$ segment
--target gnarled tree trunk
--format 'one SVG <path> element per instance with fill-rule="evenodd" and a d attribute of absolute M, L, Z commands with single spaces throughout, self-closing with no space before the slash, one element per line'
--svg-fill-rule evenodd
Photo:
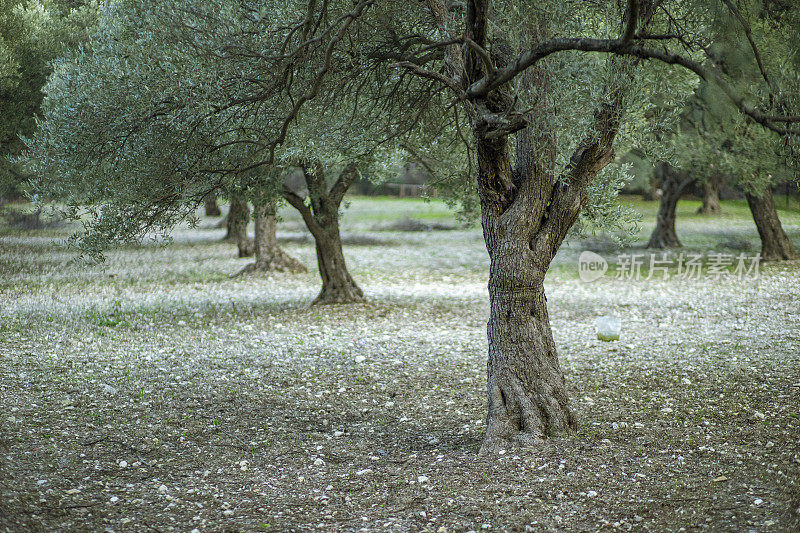
<path fill-rule="evenodd" d="M 655 227 L 647 244 L 647 248 L 660 248 L 681 247 L 682 245 L 678 238 L 675 228 L 675 214 L 678 201 L 693 180 L 689 173 L 679 171 L 666 162 L 658 162 L 654 171 L 661 188 L 661 199 Z"/>
<path fill-rule="evenodd" d="M 545 96 L 549 90 L 548 70 L 539 62 L 524 71 L 521 84 L 505 83 L 496 74 L 512 64 L 514 51 L 498 42 L 488 48 L 488 2 L 470 1 L 466 3 L 466 32 L 468 46 L 454 45 L 445 49 L 445 63 L 450 87 L 465 88 L 465 105 L 477 151 L 478 170 L 477 183 L 480 200 L 483 232 L 490 259 L 490 315 L 487 327 L 489 345 L 487 430 L 479 453 L 484 454 L 516 444 L 525 444 L 573 430 L 577 422 L 570 408 L 564 377 L 559 364 L 549 322 L 543 283 L 546 270 L 588 200 L 587 189 L 597 175 L 614 158 L 613 141 L 619 129 L 627 88 L 633 84 L 636 59 L 610 58 L 611 75 L 607 79 L 603 94 L 594 109 L 592 124 L 563 169 L 556 171 L 555 134 L 552 130 L 553 110 L 549 98 L 532 98 L 533 106 L 523 112 L 515 108 L 522 90 Z M 450 31 L 449 10 L 444 0 L 427 2 L 441 34 L 460 39 Z M 547 36 L 546 14 L 542 13 L 525 28 L 531 41 L 521 48 L 531 50 Z M 635 23 L 627 23 L 621 42 L 633 40 L 637 20 L 646 19 L 646 9 L 639 13 L 637 2 L 626 14 Z M 510 135 L 516 135 L 516 161 L 512 170 L 509 143 Z M 465 80 L 481 80 L 466 87 Z"/>
<path fill-rule="evenodd" d="M 254 203 L 254 216 L 255 230 L 254 249 L 256 261 L 248 265 L 240 272 L 241 274 L 259 271 L 266 272 L 274 271 L 299 273 L 308 271 L 305 266 L 282 250 L 278 244 L 276 233 L 277 225 L 274 209 L 270 202 L 263 200 Z"/>
<path fill-rule="evenodd" d="M 771 187 L 766 187 L 760 196 L 746 193 L 747 200 L 762 243 L 761 257 L 764 261 L 777 261 L 797 258 L 792 241 L 784 231 L 778 216 Z"/>
<path fill-rule="evenodd" d="M 720 201 L 719 192 L 721 185 L 721 180 L 716 176 L 709 179 L 702 184 L 703 194 L 702 204 L 696 213 L 706 215 L 719 214 L 722 210 Z"/>
<path fill-rule="evenodd" d="M 347 268 L 343 252 L 339 224 L 339 209 L 345 193 L 357 176 L 356 168 L 351 165 L 342 172 L 333 186 L 329 189 L 326 182 L 322 166 L 318 163 L 303 163 L 302 168 L 310 200 L 310 205 L 305 204 L 305 199 L 287 185 L 284 189 L 284 198 L 299 211 L 315 241 L 317 258 L 322 287 L 313 304 L 330 304 L 359 303 L 364 301 L 363 292 L 354 281 Z"/>
<path fill-rule="evenodd" d="M 253 240 L 248 237 L 247 232 L 247 228 L 250 218 L 250 209 L 246 201 L 239 195 L 232 195 L 231 199 L 229 212 L 227 218 L 227 232 L 225 240 L 232 240 L 236 243 L 239 257 L 249 257 L 253 255 L 255 248 Z"/>
<path fill-rule="evenodd" d="M 205 217 L 217 217 L 221 215 L 221 211 L 217 203 L 217 198 L 215 194 L 210 194 L 205 197 L 204 202 Z"/>
<path fill-rule="evenodd" d="M 322 287 L 314 303 L 319 304 L 346 303 L 355 303 L 364 301 L 364 296 L 362 291 L 355 282 L 348 271 L 344 258 L 338 222 L 325 228 L 321 235 L 315 235 L 316 251 L 319 271 L 322 282 Z"/>
<path fill-rule="evenodd" d="M 484 185 L 482 189 L 482 217 L 485 241 L 490 258 L 489 294 L 490 300 L 490 314 L 487 326 L 488 345 L 487 384 L 488 410 L 486 431 L 481 451 L 485 454 L 512 444 L 529 445 L 548 437 L 566 433 L 576 428 L 576 420 L 570 408 L 563 373 L 559 363 L 550 325 L 543 283 L 546 270 L 552 256 L 533 244 L 536 233 L 531 233 L 538 223 L 526 216 L 498 218 L 498 198 L 488 193 Z M 502 165 L 491 170 L 493 180 L 503 180 L 509 167 Z M 490 160 L 483 162 L 480 182 L 488 185 L 486 173 Z M 538 182 L 546 191 L 549 187 L 550 176 L 545 176 Z"/>

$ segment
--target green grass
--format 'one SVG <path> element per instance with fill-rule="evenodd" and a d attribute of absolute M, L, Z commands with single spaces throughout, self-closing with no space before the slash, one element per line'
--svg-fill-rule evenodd
<path fill-rule="evenodd" d="M 712 216 L 697 214 L 697 210 L 701 205 L 701 201 L 692 199 L 682 199 L 678 204 L 676 210 L 676 219 L 679 223 L 686 221 L 706 221 L 713 219 L 752 223 L 752 217 L 746 200 L 721 200 L 722 214 Z M 659 206 L 658 200 L 646 201 L 637 196 L 624 195 L 619 198 L 621 204 L 634 209 L 643 216 L 643 222 L 654 223 Z M 793 225 L 800 224 L 800 202 L 796 198 L 776 197 L 775 201 L 779 216 L 783 224 L 789 224 Z"/>

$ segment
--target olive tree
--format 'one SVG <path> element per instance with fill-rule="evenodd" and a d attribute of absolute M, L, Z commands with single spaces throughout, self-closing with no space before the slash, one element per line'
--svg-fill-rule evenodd
<path fill-rule="evenodd" d="M 477 188 L 484 238 L 489 255 L 488 416 L 483 452 L 518 443 L 529 444 L 576 427 L 550 326 L 543 283 L 549 264 L 583 211 L 597 198 L 613 195 L 619 180 L 608 168 L 619 144 L 645 145 L 649 134 L 662 128 L 692 86 L 687 75 L 713 81 L 748 120 L 784 135 L 795 134 L 791 102 L 782 98 L 779 110 L 766 94 L 745 98 L 716 65 L 702 61 L 715 11 L 704 2 L 640 0 L 575 3 L 489 0 L 402 2 L 387 0 L 228 3 L 217 0 L 174 3 L 144 2 L 136 20 L 158 17 L 159 24 L 130 23 L 139 32 L 124 51 L 110 39 L 100 39 L 109 48 L 102 74 L 75 98 L 52 83 L 48 93 L 53 103 L 40 141 L 32 144 L 31 157 L 64 169 L 71 189 L 80 190 L 87 177 L 90 190 L 108 192 L 96 169 L 115 175 L 113 188 L 130 202 L 106 205 L 101 220 L 124 219 L 119 229 L 133 235 L 155 221 L 166 226 L 184 212 L 182 206 L 228 180 L 242 180 L 255 168 L 269 169 L 266 190 L 279 196 L 283 168 L 301 167 L 308 184 L 308 200 L 290 190 L 285 198 L 301 211 L 309 227 L 329 225 L 351 180 L 350 163 L 381 149 L 419 154 L 419 161 L 447 164 L 449 157 L 440 148 L 459 138 L 464 147 L 451 153 L 465 157 L 453 170 Z M 73 122 L 94 131 L 101 141 L 87 140 L 72 148 L 57 126 L 75 129 Z M 318 172 L 338 157 L 343 169 L 331 185 Z M 131 183 L 160 179 L 161 175 L 178 176 L 151 188 L 145 198 Z M 672 105 L 652 107 L 649 95 L 660 86 Z M 330 248 L 316 241 L 321 273 Z M 324 237 L 338 244 L 338 227 Z M 126 102 L 109 104 L 108 93 Z"/>
<path fill-rule="evenodd" d="M 674 211 L 681 190 L 696 181 L 708 189 L 722 176 L 726 176 L 728 184 L 743 189 L 762 242 L 762 259 L 767 260 L 793 259 L 796 255 L 792 241 L 783 230 L 773 201 L 772 188 L 786 182 L 798 183 L 797 142 L 745 119 L 717 84 L 712 80 L 701 83 L 692 99 L 679 130 L 671 141 L 675 145 L 676 163 L 682 170 L 670 169 L 659 213 L 659 219 L 649 245 L 657 247 L 680 246 L 674 227 Z M 762 2 L 741 2 L 728 16 L 717 19 L 718 35 L 710 48 L 708 61 L 718 65 L 743 94 L 763 94 L 776 109 L 787 109 L 797 97 L 784 88 L 795 86 L 800 78 L 800 63 L 797 58 L 797 37 L 790 34 L 800 21 L 800 10 Z M 736 27 L 745 28 L 747 39 L 734 39 Z M 762 55 L 755 38 L 770 51 Z"/>
<path fill-rule="evenodd" d="M 463 111 L 476 155 L 477 185 L 485 243 L 490 257 L 489 290 L 490 295 L 487 429 L 482 449 L 488 451 L 514 443 L 529 443 L 573 429 L 575 424 L 549 323 L 543 280 L 550 263 L 589 200 L 589 190 L 603 180 L 601 172 L 614 158 L 615 145 L 629 133 L 631 111 L 654 86 L 652 61 L 677 67 L 716 84 L 749 120 L 781 134 L 792 134 L 797 117 L 777 110 L 767 98 L 746 99 L 716 65 L 700 61 L 714 19 L 731 7 L 708 8 L 706 3 L 643 1 L 586 3 L 579 5 L 543 2 L 497 2 L 473 0 L 460 4 L 429 0 L 422 9 L 418 4 L 403 4 L 403 16 L 384 16 L 384 20 L 408 21 L 406 32 L 391 31 L 396 66 L 424 78 L 438 81 Z M 571 96 L 576 105 L 560 107 L 559 90 Z M 575 99 L 574 87 L 586 87 L 583 97 Z M 560 127 L 580 116 L 574 128 Z M 674 76 L 677 71 L 667 69 L 662 76 Z M 515 27 L 514 15 L 523 21 Z"/>
<path fill-rule="evenodd" d="M 307 6 L 301 3 L 262 2 L 255 7 L 214 0 L 175 3 L 161 0 L 134 2 L 122 0 L 110 3 L 102 12 L 99 30 L 85 48 L 58 61 L 46 89 L 43 119 L 25 158 L 36 171 L 39 190 L 72 206 L 71 215 L 80 216 L 80 206 L 88 206 L 92 216 L 85 231 L 73 240 L 86 251 L 97 254 L 113 240 L 137 240 L 152 231 L 166 232 L 179 221 L 192 217 L 195 207 L 219 191 L 230 191 L 233 216 L 228 227 L 239 244 L 240 257 L 256 252 L 257 260 L 247 271 L 274 267 L 300 271 L 300 265 L 277 249 L 272 219 L 277 203 L 283 199 L 299 210 L 315 240 L 322 287 L 317 303 L 361 302 L 363 294 L 346 269 L 340 234 L 339 213 L 345 192 L 366 165 L 373 173 L 393 164 L 391 145 L 385 148 L 364 133 L 366 125 L 347 103 L 358 97 L 335 95 L 335 86 L 322 75 L 332 66 L 332 43 L 341 41 L 355 16 L 347 16 L 353 6 L 338 6 L 343 13 L 334 17 L 340 31 L 305 22 L 288 31 L 285 23 Z M 252 248 L 246 234 L 247 199 L 254 199 L 257 236 Z M 285 185 L 285 175 L 300 168 L 307 184 L 304 195 Z M 378 159 L 373 153 L 380 148 L 388 157 Z"/>
<path fill-rule="evenodd" d="M 30 176 L 18 165 L 8 159 L 17 156 L 24 146 L 20 136 L 30 135 L 34 131 L 36 118 L 42 99 L 42 87 L 51 71 L 51 61 L 70 49 L 77 47 L 87 38 L 96 21 L 97 5 L 95 1 L 43 0 L 0 0 L 0 198 L 21 195 Z"/>

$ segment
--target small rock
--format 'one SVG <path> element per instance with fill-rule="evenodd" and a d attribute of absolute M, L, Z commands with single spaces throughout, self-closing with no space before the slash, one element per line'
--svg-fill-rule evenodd
<path fill-rule="evenodd" d="M 366 357 L 362 355 L 359 355 L 354 358 L 354 359 L 356 363 L 363 363 L 366 359 Z"/>
<path fill-rule="evenodd" d="M 43 480 L 38 480 L 37 483 L 38 486 L 42 486 L 48 483 L 48 480 L 42 479 Z"/>
<path fill-rule="evenodd" d="M 316 466 L 320 466 L 325 465 L 325 461 L 324 460 L 320 458 L 316 458 L 314 461 L 314 465 Z"/>
<path fill-rule="evenodd" d="M 765 420 L 766 416 L 764 413 L 757 411 L 755 411 L 753 415 L 756 418 L 760 420 Z"/>
<path fill-rule="evenodd" d="M 373 470 L 368 468 L 364 469 L 363 469 L 356 472 L 356 475 L 361 476 L 369 474 L 373 472 Z"/>
<path fill-rule="evenodd" d="M 223 511 L 223 515 L 226 516 L 232 516 L 234 513 L 234 511 L 230 509 Z"/>
<path fill-rule="evenodd" d="M 106 384 L 103 387 L 103 391 L 108 394 L 112 395 L 117 394 L 118 390 L 114 387 L 110 385 Z"/>
<path fill-rule="evenodd" d="M 417 479 L 418 483 L 424 483 L 429 481 L 429 477 L 423 475 L 419 475 Z"/>
<path fill-rule="evenodd" d="M 119 499 L 117 496 L 114 496 L 110 498 L 110 502 L 113 503 L 115 503 L 120 500 Z"/>
<path fill-rule="evenodd" d="M 754 505 L 759 506 L 762 504 L 763 504 L 763 500 L 759 498 L 758 498 L 753 501 Z"/>
<path fill-rule="evenodd" d="M 692 385 L 692 383 L 690 379 L 684 377 L 682 380 L 682 383 L 685 385 Z"/>
<path fill-rule="evenodd" d="M 123 460 L 121 460 L 118 464 L 120 468 L 127 468 L 128 466 L 128 465 L 127 461 Z"/>
<path fill-rule="evenodd" d="M 673 412 L 673 409 L 668 407 L 664 407 L 666 408 L 662 408 L 661 411 L 662 413 L 669 414 Z"/>
<path fill-rule="evenodd" d="M 73 495 L 77 494 L 81 492 L 81 490 L 76 488 L 72 488 L 74 489 L 69 489 L 64 492 L 69 495 Z"/>
<path fill-rule="evenodd" d="M 339 430 L 335 431 L 334 431 L 333 435 L 335 436 L 333 437 L 339 437 L 345 434 L 344 433 L 343 431 L 337 431 Z"/>
<path fill-rule="evenodd" d="M 591 490 L 587 492 L 586 496 L 589 498 L 594 498 L 598 496 L 598 494 L 596 491 L 592 490 Z"/>
<path fill-rule="evenodd" d="M 161 493 L 165 493 L 168 491 L 168 487 L 165 485 L 163 484 L 159 486 L 158 491 Z"/>

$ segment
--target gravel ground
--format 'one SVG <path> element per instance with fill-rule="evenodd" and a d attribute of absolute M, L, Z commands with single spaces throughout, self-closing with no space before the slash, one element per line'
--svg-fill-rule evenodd
<path fill-rule="evenodd" d="M 366 306 L 308 307 L 320 285 L 316 274 L 230 277 L 245 264 L 210 226 L 177 230 L 172 247 L 142 246 L 112 251 L 105 267 L 70 267 L 71 253 L 57 246 L 58 232 L 0 234 L 0 531 L 506 531 L 621 530 L 800 531 L 800 263 L 765 265 L 758 280 L 682 280 L 620 281 L 608 275 L 589 285 L 578 280 L 575 256 L 587 243 L 575 240 L 558 258 L 547 283 L 552 325 L 580 426 L 576 435 L 481 460 L 476 455 L 484 429 L 485 385 L 486 256 L 478 229 L 411 233 L 383 231 L 387 204 L 357 199 L 345 219 L 347 259 L 370 302 Z M 288 213 L 279 230 L 287 250 L 312 267 L 314 248 Z M 407 213 L 424 220 L 448 220 L 440 204 L 394 203 L 388 214 Z M 603 314 L 623 318 L 622 340 L 606 343 L 595 339 L 594 321 Z M 723 222 L 714 230 L 724 239 L 755 240 L 754 229 Z"/>

